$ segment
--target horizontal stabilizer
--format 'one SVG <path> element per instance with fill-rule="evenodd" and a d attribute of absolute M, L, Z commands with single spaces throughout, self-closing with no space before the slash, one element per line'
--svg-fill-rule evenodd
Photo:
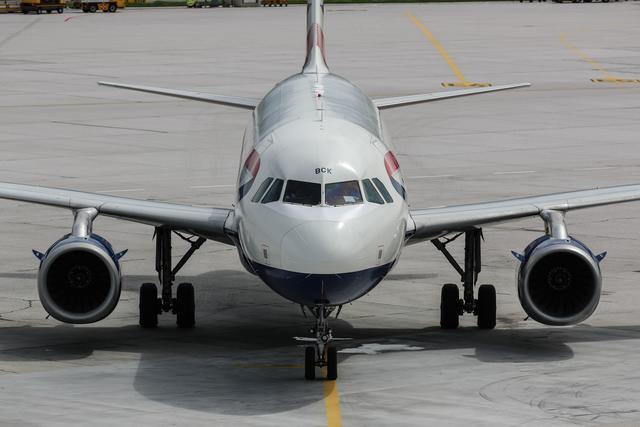
<path fill-rule="evenodd" d="M 199 92 L 179 90 L 139 85 L 123 84 L 112 82 L 100 81 L 99 85 L 107 86 L 144 92 L 175 97 L 180 98 L 205 102 L 223 105 L 233 107 L 254 110 L 260 101 L 257 99 L 241 97 L 221 95 L 211 94 L 203 92 Z"/>
<path fill-rule="evenodd" d="M 498 91 L 520 88 L 530 86 L 530 83 L 522 83 L 516 84 L 476 88 L 432 93 L 386 98 L 377 99 L 372 102 L 380 109 L 386 109 L 416 104 L 421 103 L 441 100 L 459 97 Z"/>

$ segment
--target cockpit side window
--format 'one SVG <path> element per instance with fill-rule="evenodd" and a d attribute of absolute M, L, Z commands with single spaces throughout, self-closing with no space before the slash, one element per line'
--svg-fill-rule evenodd
<path fill-rule="evenodd" d="M 362 181 L 365 194 L 367 201 L 373 203 L 380 204 L 384 204 L 383 198 L 382 198 L 369 179 L 366 179 Z"/>
<path fill-rule="evenodd" d="M 384 199 L 387 203 L 393 203 L 393 199 L 388 191 L 380 179 L 376 178 L 372 178 L 372 180 L 380 192 L 380 193 Z"/>
<path fill-rule="evenodd" d="M 274 179 L 270 177 L 266 179 L 265 179 L 260 186 L 253 197 L 251 198 L 252 202 L 259 202 L 262 197 L 269 187 L 273 180 Z"/>
<path fill-rule="evenodd" d="M 333 206 L 341 206 L 362 203 L 363 201 L 358 181 L 349 181 L 325 184 L 325 204 Z"/>
<path fill-rule="evenodd" d="M 261 203 L 265 204 L 268 203 L 274 202 L 279 200 L 281 194 L 284 181 L 281 179 L 276 179 L 273 184 L 269 189 L 265 196 L 262 199 Z"/>
<path fill-rule="evenodd" d="M 283 202 L 297 204 L 307 205 L 312 206 L 319 205 L 321 201 L 321 184 L 291 180 L 288 179 L 284 194 Z"/>

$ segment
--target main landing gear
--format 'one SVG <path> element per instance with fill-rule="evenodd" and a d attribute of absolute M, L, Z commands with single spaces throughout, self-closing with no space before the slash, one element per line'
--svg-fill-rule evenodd
<path fill-rule="evenodd" d="M 316 367 L 322 368 L 326 368 L 326 380 L 337 380 L 337 349 L 333 346 L 329 344 L 336 339 L 332 336 L 332 331 L 329 327 L 328 318 L 336 308 L 335 306 L 318 305 L 313 307 L 308 307 L 308 311 L 312 313 L 316 319 L 315 327 L 311 329 L 312 338 L 295 338 L 301 341 L 314 343 L 305 348 L 305 380 L 314 380 L 316 377 Z"/>
<path fill-rule="evenodd" d="M 176 275 L 198 248 L 207 240 L 203 238 L 186 237 L 176 231 L 175 234 L 192 245 L 174 268 L 172 268 L 171 245 L 172 229 L 164 227 L 156 227 L 155 231 L 156 243 L 156 268 L 162 288 L 162 294 L 158 299 L 158 289 L 154 283 L 143 283 L 140 289 L 139 316 L 139 325 L 144 328 L 155 328 L 158 324 L 158 315 L 164 312 L 170 312 L 176 315 L 177 326 L 181 328 L 192 328 L 195 324 L 195 312 L 194 289 L 192 283 L 180 283 L 177 288 L 176 297 L 172 297 L 172 286 Z"/>
<path fill-rule="evenodd" d="M 481 251 L 482 229 L 473 229 L 459 234 L 450 239 L 435 239 L 431 241 L 437 249 L 442 252 L 449 262 L 460 275 L 463 289 L 463 299 L 459 299 L 459 286 L 451 283 L 443 285 L 441 296 L 441 319 L 440 324 L 443 329 L 456 329 L 459 325 L 459 317 L 465 313 L 477 315 L 477 324 L 480 329 L 493 329 L 496 324 L 496 293 L 494 285 L 481 285 L 478 289 L 478 298 L 474 299 L 474 289 L 477 283 L 479 274 L 481 270 Z M 445 246 L 464 234 L 465 238 L 465 253 L 464 270 L 458 263 Z"/>

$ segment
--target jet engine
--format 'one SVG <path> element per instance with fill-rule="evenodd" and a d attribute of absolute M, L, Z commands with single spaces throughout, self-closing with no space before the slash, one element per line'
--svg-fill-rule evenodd
<path fill-rule="evenodd" d="M 55 243 L 43 254 L 33 251 L 41 261 L 38 277 L 38 290 L 40 299 L 46 311 L 52 316 L 61 322 L 80 324 L 97 322 L 110 314 L 118 302 L 121 291 L 121 275 L 119 259 L 124 253 L 115 254 L 110 243 L 98 235 L 90 234 L 85 237 L 80 237 L 69 234 Z"/>
<path fill-rule="evenodd" d="M 607 253 L 596 256 L 582 243 L 568 236 L 564 238 L 553 238 L 547 235 L 536 240 L 527 247 L 523 255 L 516 255 L 521 262 L 517 277 L 519 298 L 523 308 L 530 317 L 541 323 L 549 325 L 571 325 L 586 320 L 595 310 L 599 302 L 601 290 L 601 274 L 599 263 Z"/>

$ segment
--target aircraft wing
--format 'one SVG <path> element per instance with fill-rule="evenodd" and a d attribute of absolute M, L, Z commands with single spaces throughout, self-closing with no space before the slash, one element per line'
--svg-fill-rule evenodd
<path fill-rule="evenodd" d="M 186 232 L 224 243 L 233 244 L 225 232 L 225 222 L 232 209 L 200 207 L 159 202 L 148 201 L 61 189 L 8 183 L 0 183 L 0 199 L 7 199 L 69 209 L 73 210 L 87 208 L 95 208 L 102 215 L 146 224 L 154 226 L 168 226 L 176 230 Z"/>
<path fill-rule="evenodd" d="M 137 91 L 163 95 L 180 98 L 199 101 L 252 110 L 256 108 L 260 101 L 257 99 L 233 96 L 211 94 L 203 92 L 199 92 L 180 90 L 162 88 L 149 86 L 125 84 L 112 82 L 100 81 L 99 85 L 107 86 Z"/>
<path fill-rule="evenodd" d="M 466 89 L 431 93 L 394 97 L 377 99 L 373 100 L 374 104 L 380 109 L 387 109 L 411 105 L 421 103 L 479 94 L 507 90 L 531 86 L 529 82 L 516 84 Z"/>
<path fill-rule="evenodd" d="M 410 214 L 415 224 L 415 230 L 408 230 L 409 244 L 440 237 L 450 233 L 463 231 L 487 225 L 539 215 L 545 210 L 567 211 L 594 207 L 640 200 L 640 185 L 628 185 L 551 194 L 499 201 L 425 209 L 411 210 Z"/>

